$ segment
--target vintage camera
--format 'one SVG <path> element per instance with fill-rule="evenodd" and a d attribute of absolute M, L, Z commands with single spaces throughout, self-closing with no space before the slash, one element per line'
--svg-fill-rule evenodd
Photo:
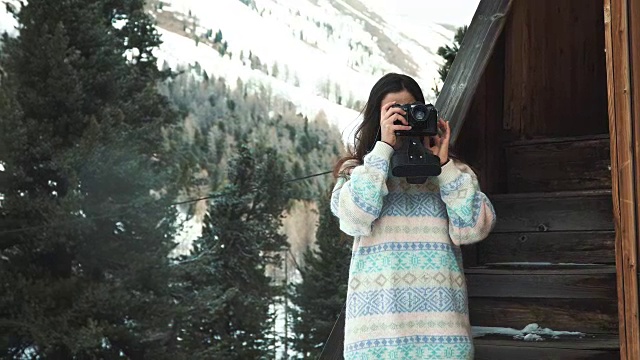
<path fill-rule="evenodd" d="M 407 182 L 413 184 L 423 184 L 429 177 L 439 175 L 441 171 L 440 159 L 424 146 L 423 141 L 424 137 L 434 136 L 438 134 L 437 119 L 438 112 L 433 105 L 416 102 L 411 104 L 397 104 L 392 107 L 399 107 L 406 112 L 405 118 L 412 129 L 396 131 L 396 136 L 401 137 L 401 148 L 395 151 L 391 159 L 392 175 L 398 177 L 405 177 Z M 395 124 L 401 124 L 396 119 Z"/>
<path fill-rule="evenodd" d="M 399 107 L 407 113 L 404 116 L 408 123 L 413 128 L 410 130 L 404 130 L 396 131 L 396 136 L 432 136 L 436 135 L 438 130 L 437 125 L 437 109 L 431 104 L 424 104 L 419 102 L 415 102 L 411 104 L 396 104 L 391 107 Z M 394 123 L 397 125 L 401 123 L 397 119 Z"/>

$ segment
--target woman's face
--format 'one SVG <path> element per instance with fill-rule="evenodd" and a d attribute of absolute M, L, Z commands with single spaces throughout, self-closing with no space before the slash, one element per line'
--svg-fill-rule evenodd
<path fill-rule="evenodd" d="M 410 104 L 416 102 L 416 100 L 412 94 L 406 90 L 401 91 L 393 93 L 388 93 L 383 99 L 380 105 L 380 108 L 387 103 L 395 101 L 397 105 L 398 104 Z M 394 147 L 397 151 L 402 145 L 402 137 L 397 137 L 396 144 Z M 380 119 L 383 120 L 384 118 L 384 114 L 381 114 L 382 118 Z"/>
<path fill-rule="evenodd" d="M 380 107 L 387 103 L 394 101 L 398 104 L 409 104 L 415 102 L 416 100 L 411 93 L 406 90 L 401 91 L 393 93 L 388 93 L 383 99 L 380 105 Z"/>

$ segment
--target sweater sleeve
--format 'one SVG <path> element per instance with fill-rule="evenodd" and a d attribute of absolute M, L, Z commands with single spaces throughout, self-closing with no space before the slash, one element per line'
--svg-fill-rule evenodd
<path fill-rule="evenodd" d="M 384 142 L 377 142 L 372 151 L 364 157 L 363 164 L 354 167 L 349 177 L 343 170 L 333 190 L 331 201 L 331 209 L 333 214 L 338 217 L 341 231 L 351 236 L 367 236 L 371 234 L 372 224 L 380 216 L 384 197 L 389 193 L 386 183 L 391 155 L 393 154 L 393 148 Z"/>
<path fill-rule="evenodd" d="M 495 211 L 489 199 L 480 189 L 476 175 L 470 167 L 457 161 L 451 160 L 442 167 L 442 171 L 438 178 L 442 200 L 444 201 L 449 220 L 449 234 L 454 244 L 459 246 L 479 242 L 487 237 L 495 225 L 496 219 Z"/>

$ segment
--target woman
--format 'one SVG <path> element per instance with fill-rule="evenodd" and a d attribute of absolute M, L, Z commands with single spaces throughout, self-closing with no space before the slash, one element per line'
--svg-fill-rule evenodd
<path fill-rule="evenodd" d="M 474 353 L 469 319 L 466 285 L 459 246 L 480 241 L 488 235 L 495 223 L 495 211 L 480 187 L 472 168 L 449 156 L 450 123 L 439 120 L 440 135 L 423 141 L 440 159 L 442 171 L 439 176 L 429 178 L 425 184 L 411 185 L 403 178 L 393 177 L 390 172 L 390 160 L 394 150 L 399 148 L 402 137 L 395 137 L 395 131 L 410 129 L 403 110 L 391 105 L 424 102 L 424 97 L 418 84 L 409 76 L 391 73 L 382 77 L 372 88 L 361 123 L 356 133 L 354 154 L 336 165 L 337 182 L 331 200 L 332 211 L 339 219 L 341 230 L 354 238 L 347 297 L 344 348 L 345 359 L 423 359 L 472 360 Z"/>

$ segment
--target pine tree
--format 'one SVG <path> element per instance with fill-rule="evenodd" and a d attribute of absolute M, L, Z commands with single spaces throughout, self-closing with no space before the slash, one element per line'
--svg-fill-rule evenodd
<path fill-rule="evenodd" d="M 440 56 L 444 59 L 444 63 L 438 70 L 439 75 L 442 82 L 444 82 L 446 79 L 457 54 L 462 43 L 467 30 L 468 30 L 468 26 L 465 26 L 458 28 L 454 36 L 454 40 L 452 45 L 447 45 L 438 48 L 437 53 Z M 436 88 L 434 90 L 436 96 L 439 96 L 440 90 Z"/>
<path fill-rule="evenodd" d="M 292 300 L 295 306 L 293 312 L 293 330 L 295 334 L 294 347 L 305 359 L 317 359 L 343 307 L 346 300 L 348 273 L 351 251 L 351 243 L 340 230 L 338 220 L 331 212 L 328 199 L 320 199 L 319 206 L 320 213 L 318 229 L 316 235 L 317 250 L 308 249 L 304 256 L 304 265 L 301 272 L 302 282 L 294 286 Z"/>
<path fill-rule="evenodd" d="M 270 306 L 281 291 L 265 273 L 266 266 L 280 261 L 276 254 L 287 245 L 286 238 L 280 233 L 281 217 L 288 200 L 287 189 L 284 183 L 284 165 L 278 153 L 272 149 L 257 147 L 252 150 L 242 144 L 229 168 L 228 184 L 212 201 L 205 219 L 202 236 L 195 243 L 191 254 L 179 260 L 179 282 L 183 296 L 181 301 L 189 309 L 181 315 L 176 326 L 182 342 L 176 345 L 189 350 L 191 359 L 273 359 L 275 355 L 274 312 Z"/>
<path fill-rule="evenodd" d="M 159 70 L 153 51 L 161 42 L 141 0 L 29 0 L 15 15 L 20 25 L 18 38 L 2 38 L 0 66 L 6 74 L 0 85 L 0 158 L 6 165 L 0 184 L 0 191 L 6 198 L 0 213 L 0 250 L 0 357 L 10 359 L 34 358 L 43 359 L 148 359 L 177 358 L 165 351 L 175 307 L 168 282 L 170 271 L 167 256 L 174 245 L 175 209 L 169 206 L 188 172 L 173 165 L 180 163 L 167 138 L 180 119 L 156 89 L 157 83 L 167 75 Z"/>
<path fill-rule="evenodd" d="M 218 30 L 215 35 L 214 42 L 215 43 L 221 43 L 223 38 L 221 30 Z"/>

